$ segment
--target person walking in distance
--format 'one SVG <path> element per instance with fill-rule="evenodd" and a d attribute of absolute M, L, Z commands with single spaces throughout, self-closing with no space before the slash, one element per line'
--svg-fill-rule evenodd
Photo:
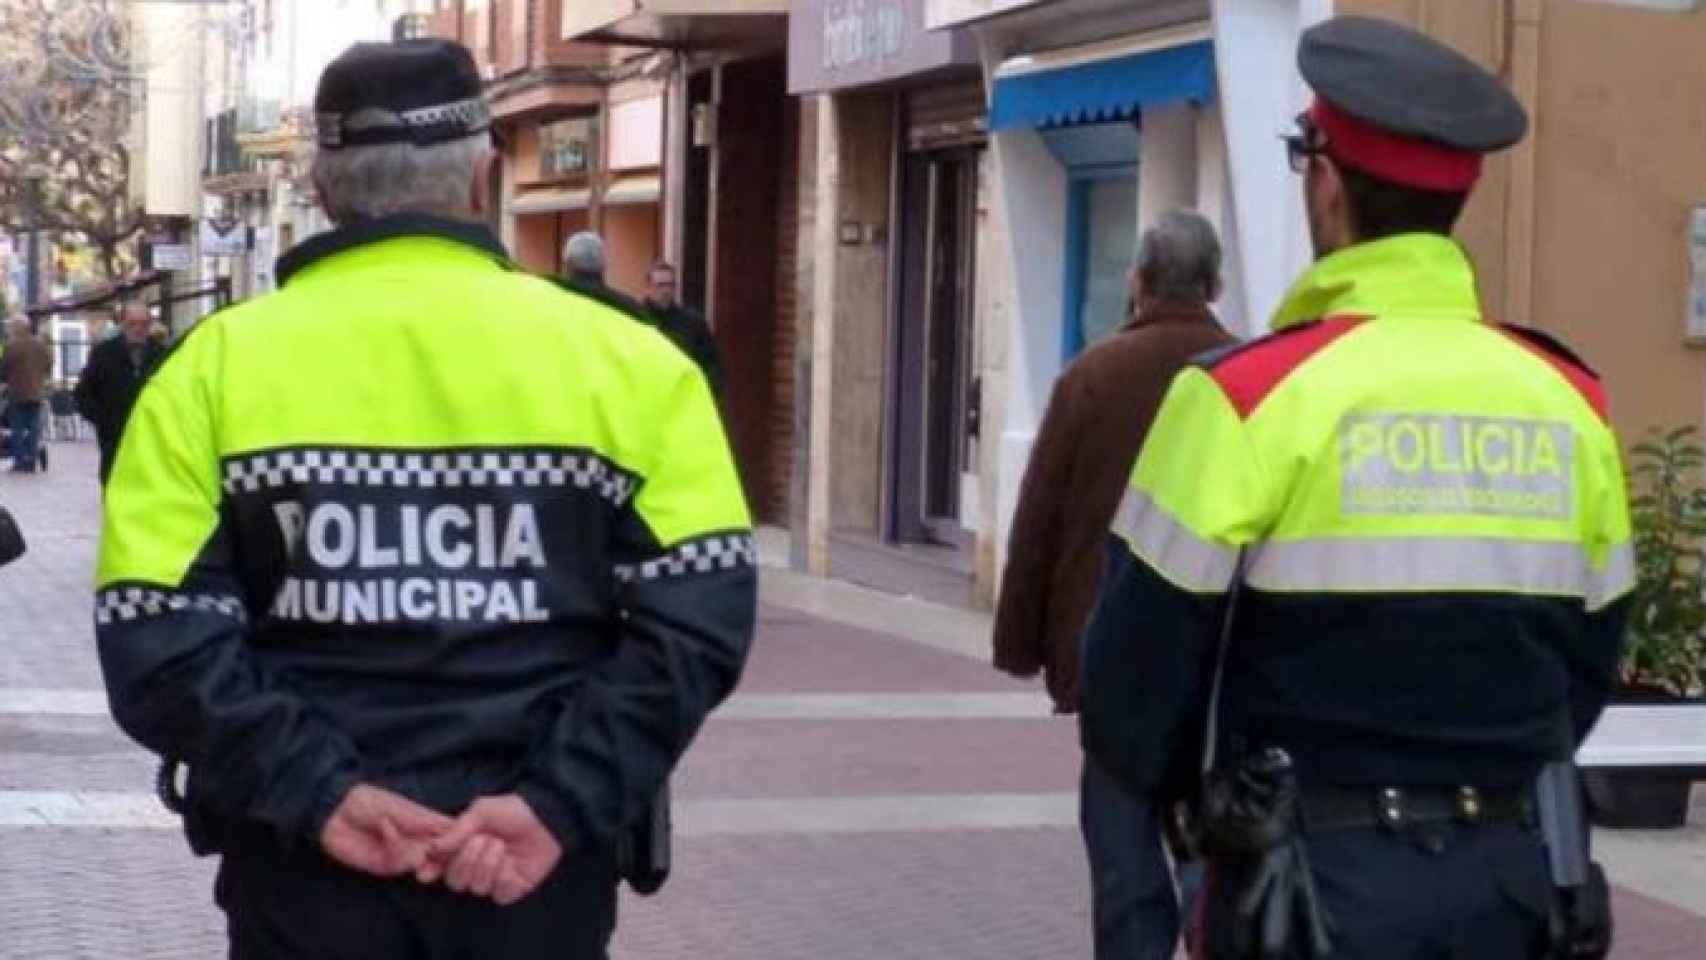
<path fill-rule="evenodd" d="M 44 403 L 53 368 L 52 351 L 35 334 L 28 321 L 20 317 L 12 322 L 10 335 L 4 354 L 0 354 L 0 382 L 6 386 L 6 417 L 11 441 L 12 473 L 29 473 L 46 466 L 39 461 L 45 455 L 42 445 L 41 434 Z"/>
<path fill-rule="evenodd" d="M 714 335 L 703 315 L 680 301 L 677 270 L 670 262 L 659 260 L 650 267 L 643 305 L 651 323 L 693 359 L 704 373 L 714 392 L 719 398 L 724 396 L 725 383 L 718 349 Z"/>
<path fill-rule="evenodd" d="M 205 318 L 178 343 L 140 392 L 107 488 L 95 603 L 98 651 L 114 718 L 132 738 L 189 771 L 180 804 L 193 849 L 222 855 L 215 890 L 235 958 L 331 957 L 603 960 L 616 921 L 617 839 L 641 820 L 710 711 L 731 692 L 743 670 L 756 618 L 756 564 L 749 513 L 706 379 L 680 351 L 620 313 L 517 268 L 484 224 L 492 146 L 480 75 L 467 49 L 442 39 L 355 45 L 326 67 L 316 93 L 317 191 L 337 229 L 299 244 L 277 264 L 278 290 Z"/>
<path fill-rule="evenodd" d="M 151 320 L 147 306 L 132 300 L 119 308 L 119 334 L 105 339 L 91 351 L 73 394 L 77 411 L 94 426 L 100 456 L 99 476 L 104 486 L 109 478 L 121 435 L 144 382 L 166 350 L 151 336 Z"/>
<path fill-rule="evenodd" d="M 1210 310 L 1221 289 L 1221 248 L 1213 226 L 1196 213 L 1173 210 L 1142 235 L 1132 276 L 1131 315 L 1123 327 L 1074 361 L 1055 383 L 1025 474 L 1011 531 L 994 630 L 994 666 L 1024 678 L 1043 672 L 1058 713 L 1078 712 L 1080 635 L 1093 608 L 1102 568 L 1102 544 L 1137 454 L 1170 381 L 1195 356 L 1233 341 Z M 1171 957 L 1181 928 L 1172 875 L 1163 852 L 1157 803 L 1148 793 L 1086 756 L 1081 781 L 1081 826 L 1090 864 L 1096 960 L 1164 960 Z M 1168 643 L 1167 636 L 1141 637 L 1142 642 Z"/>

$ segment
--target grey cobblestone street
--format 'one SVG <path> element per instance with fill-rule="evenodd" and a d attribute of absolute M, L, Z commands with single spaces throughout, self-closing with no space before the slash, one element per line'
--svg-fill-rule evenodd
<path fill-rule="evenodd" d="M 767 574 L 764 617 L 754 661 L 742 690 L 706 731 L 677 780 L 680 833 L 674 879 L 658 898 L 627 899 L 614 953 L 619 960 L 683 958 L 900 958 L 998 960 L 1089 956 L 1087 886 L 1075 819 L 1076 737 L 1072 722 L 1050 717 L 1037 689 L 996 676 L 979 659 L 979 618 L 775 572 Z M 0 501 L 18 514 L 30 541 L 31 555 L 0 575 L 0 960 L 216 957 L 223 953 L 222 920 L 210 901 L 214 862 L 192 858 L 169 817 L 148 797 L 153 763 L 106 718 L 93 651 L 89 607 L 98 510 L 91 445 L 57 445 L 51 474 L 0 477 Z M 1706 831 L 1697 826 L 1671 835 L 1604 835 L 1600 846 L 1619 884 L 1619 959 L 1699 958 L 1706 935 Z"/>

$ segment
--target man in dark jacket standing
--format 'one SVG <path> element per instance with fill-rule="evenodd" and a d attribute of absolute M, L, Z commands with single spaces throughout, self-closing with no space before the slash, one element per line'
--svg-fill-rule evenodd
<path fill-rule="evenodd" d="M 1174 210 L 1143 235 L 1133 279 L 1133 317 L 1118 332 L 1077 359 L 1056 382 L 1027 467 L 1012 528 L 994 633 L 994 663 L 999 669 L 1024 678 L 1042 671 L 1059 713 L 1078 711 L 1079 637 L 1096 601 L 1106 535 L 1139 449 L 1172 378 L 1192 357 L 1233 341 L 1209 310 L 1220 291 L 1221 248 L 1212 225 L 1194 213 Z M 1081 824 L 1091 865 L 1096 960 L 1171 958 L 1180 922 L 1170 874 L 1163 856 L 1156 810 L 1145 798 L 1132 794 L 1087 757 L 1081 785 Z"/>
<path fill-rule="evenodd" d="M 724 396 L 724 378 L 714 335 L 703 316 L 680 302 L 677 272 L 673 264 L 660 260 L 653 264 L 648 274 L 648 283 L 644 304 L 655 326 L 694 360 L 704 373 L 716 396 Z"/>
<path fill-rule="evenodd" d="M 77 411 L 94 426 L 100 453 L 100 478 L 104 486 L 110 474 L 124 426 L 146 379 L 164 352 L 164 347 L 150 336 L 150 316 L 146 306 L 138 302 L 127 302 L 119 310 L 120 333 L 103 341 L 92 350 L 74 392 Z"/>
<path fill-rule="evenodd" d="M 12 472 L 35 472 L 41 445 L 42 408 L 53 367 L 52 352 L 32 331 L 27 321 L 15 320 L 4 354 L 0 356 L 0 380 L 7 388 L 6 416 L 11 435 L 13 461 Z"/>

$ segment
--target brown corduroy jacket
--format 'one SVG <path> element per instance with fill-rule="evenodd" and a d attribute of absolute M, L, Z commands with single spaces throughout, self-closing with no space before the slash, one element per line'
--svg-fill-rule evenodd
<path fill-rule="evenodd" d="M 1080 636 L 1097 600 L 1107 534 L 1138 452 L 1172 379 L 1194 356 L 1234 342 L 1208 310 L 1172 307 L 1150 310 L 1072 363 L 1055 385 L 1026 470 L 1012 527 L 994 630 L 994 666 L 1025 678 L 1043 670 L 1050 695 L 1061 713 L 1077 711 Z"/>

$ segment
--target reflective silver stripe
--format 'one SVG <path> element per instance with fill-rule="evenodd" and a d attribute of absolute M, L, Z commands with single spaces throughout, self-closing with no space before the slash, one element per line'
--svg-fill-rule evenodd
<path fill-rule="evenodd" d="M 1601 610 L 1634 589 L 1637 580 L 1636 559 L 1632 544 L 1626 542 L 1613 548 L 1604 570 L 1589 570 L 1585 599 L 1589 611 Z"/>
<path fill-rule="evenodd" d="M 1518 593 L 1588 598 L 1590 566 L 1586 552 L 1577 543 L 1467 537 L 1463 538 L 1344 538 L 1265 542 L 1255 546 L 1247 582 L 1256 589 L 1287 592 L 1422 592 L 1427 590 Z"/>
<path fill-rule="evenodd" d="M 1146 493 L 1134 487 L 1128 487 L 1112 523 L 1112 531 L 1127 541 L 1133 551 L 1160 574 L 1176 585 L 1193 592 L 1214 593 L 1225 591 L 1230 584 L 1238 554 L 1235 550 L 1204 541 L 1168 514 Z"/>

